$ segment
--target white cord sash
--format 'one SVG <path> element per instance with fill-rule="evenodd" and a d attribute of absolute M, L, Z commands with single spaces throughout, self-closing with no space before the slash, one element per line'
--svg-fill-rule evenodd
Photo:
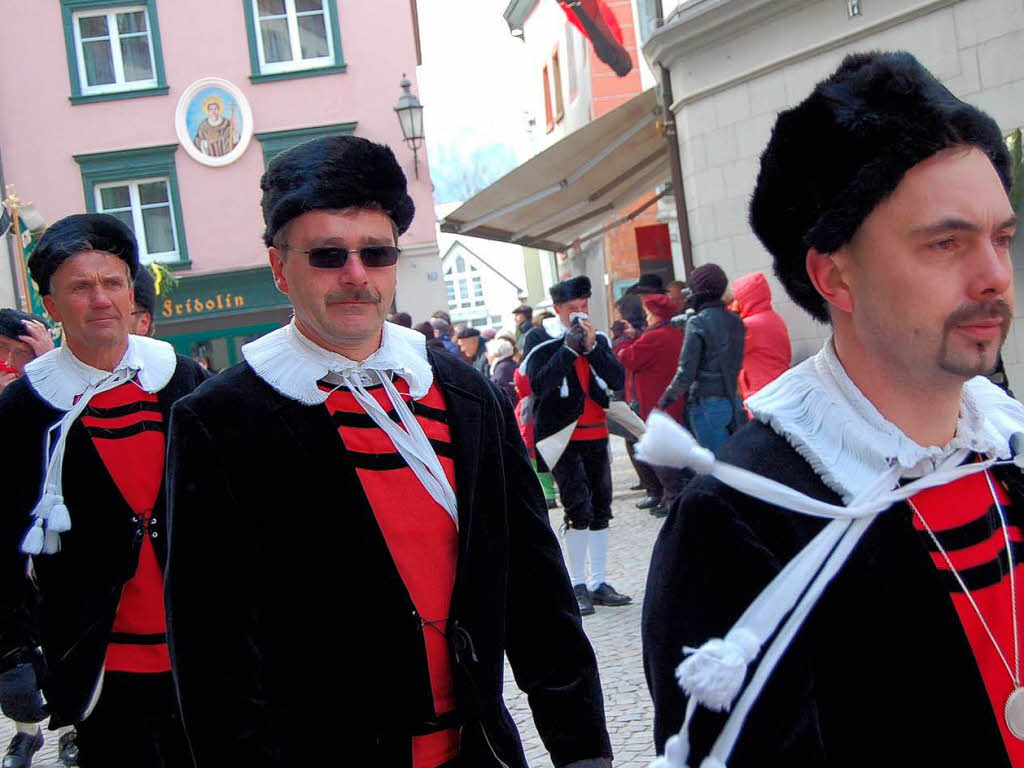
<path fill-rule="evenodd" d="M 689 698 L 681 732 L 667 740 L 664 754 L 651 763 L 651 768 L 686 768 L 689 755 L 688 726 L 698 703 L 717 711 L 729 710 L 741 690 L 748 666 L 760 652 L 762 646 L 779 630 L 770 644 L 701 768 L 721 768 L 725 766 L 752 706 L 802 624 L 831 580 L 835 577 L 878 514 L 928 488 L 945 485 L 994 466 L 1019 462 L 992 459 L 964 465 L 968 450 L 955 451 L 933 472 L 898 488 L 902 468 L 894 466 L 845 507 L 822 502 L 754 472 L 718 461 L 711 452 L 697 444 L 693 436 L 668 415 L 654 410 L 648 420 L 646 433 L 636 445 L 636 458 L 651 465 L 692 469 L 701 474 L 710 474 L 725 484 L 760 501 L 831 521 L 768 584 L 723 639 L 711 639 L 698 649 L 684 648 L 685 659 L 676 670 L 677 679 Z"/>
<path fill-rule="evenodd" d="M 456 495 L 442 467 L 434 449 L 419 423 L 392 382 L 388 372 L 372 369 L 379 379 L 403 425 L 404 429 L 393 421 L 375 397 L 367 391 L 360 378 L 360 371 L 352 369 L 337 372 L 358 402 L 378 427 L 386 433 L 421 483 L 431 496 L 448 514 L 458 530 L 458 512 Z"/>
<path fill-rule="evenodd" d="M 63 464 L 67 439 L 73 424 L 82 415 L 94 396 L 117 387 L 133 379 L 139 369 L 121 368 L 85 390 L 63 417 L 48 429 L 45 444 L 45 454 L 48 458 L 43 484 L 43 493 L 32 514 L 35 519 L 21 543 L 22 552 L 29 555 L 54 554 L 60 550 L 60 534 L 71 529 L 70 515 L 63 498 L 62 478 Z M 56 445 L 51 453 L 52 436 L 56 430 L 60 430 Z"/>

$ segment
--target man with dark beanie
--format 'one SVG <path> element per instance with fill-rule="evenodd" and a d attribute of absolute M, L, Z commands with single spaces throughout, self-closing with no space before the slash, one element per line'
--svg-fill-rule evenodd
<path fill-rule="evenodd" d="M 49 323 L 43 318 L 14 309 L 0 309 L 0 393 L 9 384 L 24 373 L 24 365 L 55 347 L 49 330 Z"/>
<path fill-rule="evenodd" d="M 687 424 L 701 445 L 713 451 L 717 450 L 745 420 L 742 404 L 737 398 L 738 376 L 742 365 L 745 328 L 739 316 L 727 309 L 722 297 L 728 286 L 728 277 L 718 264 L 705 264 L 695 269 L 690 278 L 691 294 L 688 303 L 695 313 L 686 324 L 685 340 L 680 354 L 677 372 L 658 402 L 659 409 L 668 410 L 681 398 L 686 397 L 685 411 Z"/>
<path fill-rule="evenodd" d="M 750 225 L 774 258 L 774 269 L 792 300 L 832 330 L 820 353 L 787 371 L 745 401 L 754 418 L 713 456 L 664 418 L 654 414 L 637 454 L 712 475 L 691 482 L 661 530 L 652 558 L 643 616 L 645 668 L 655 704 L 655 740 L 667 766 L 1024 765 L 1024 692 L 1021 663 L 1024 514 L 1024 407 L 988 381 L 1013 313 L 1013 268 L 1009 252 L 1017 221 L 1009 200 L 1010 162 L 1000 129 L 989 116 L 955 97 L 908 52 L 852 54 L 800 104 L 780 114 L 764 153 L 750 208 Z"/>
<path fill-rule="evenodd" d="M 163 768 L 192 766 L 172 686 L 163 604 L 163 566 L 167 553 L 163 486 L 166 428 L 172 404 L 206 377 L 191 360 L 177 356 L 170 344 L 129 334 L 134 304 L 133 279 L 140 268 L 133 232 L 117 218 L 97 213 L 62 218 L 46 229 L 28 263 L 48 314 L 63 325 L 63 345 L 26 364 L 23 376 L 0 395 L 0 422 L 16 449 L 6 454 L 0 472 L 5 499 L 0 529 L 0 616 L 6 616 L 29 567 L 39 594 L 39 642 L 30 634 L 3 633 L 0 658 L 21 658 L 24 673 L 38 643 L 43 653 L 36 666 L 49 711 L 51 729 L 75 724 L 80 766 L 133 766 Z"/>
<path fill-rule="evenodd" d="M 612 350 L 607 335 L 597 332 L 588 316 L 591 283 L 587 276 L 579 276 L 551 285 L 550 292 L 556 315 L 525 336 L 523 368 L 534 394 L 535 443 L 541 472 L 551 467 L 565 511 L 565 537 L 569 574 L 582 615 L 594 614 L 594 605 L 621 606 L 631 602 L 631 597 L 618 593 L 606 580 L 606 569 L 612 490 L 606 411 L 610 393 L 625 386 L 625 372 Z M 586 578 L 586 562 L 590 563 L 590 579 Z"/>
<path fill-rule="evenodd" d="M 156 291 L 155 280 L 149 269 L 141 265 L 134 279 L 134 304 L 132 312 L 131 333 L 142 336 L 152 336 L 155 331 L 155 321 Z"/>
<path fill-rule="evenodd" d="M 582 626 L 540 488 L 533 474 L 507 398 L 490 381 L 447 353 L 427 348 L 423 334 L 385 321 L 395 290 L 400 238 L 415 214 L 404 174 L 390 148 L 355 136 L 316 139 L 279 154 L 261 180 L 266 243 L 276 286 L 290 297 L 295 312 L 291 324 L 243 347 L 244 362 L 222 373 L 176 407 L 172 425 L 170 483 L 171 541 L 167 599 L 172 656 L 184 721 L 198 768 L 289 768 L 323 762 L 324 741 L 310 737 L 310 717 L 330 725 L 338 765 L 396 768 L 526 768 L 523 747 L 501 696 L 506 653 L 555 767 L 608 768 L 611 756 L 596 661 Z"/>

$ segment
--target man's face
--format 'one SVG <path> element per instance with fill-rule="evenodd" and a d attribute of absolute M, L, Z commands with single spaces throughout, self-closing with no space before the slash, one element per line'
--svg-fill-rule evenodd
<path fill-rule="evenodd" d="M 575 312 L 580 312 L 589 314 L 589 299 L 583 298 L 579 298 L 554 305 L 554 309 L 563 324 L 569 326 L 569 316 Z"/>
<path fill-rule="evenodd" d="M 668 289 L 668 296 L 678 307 L 682 307 L 684 305 L 685 301 L 682 295 L 682 287 L 676 284 L 671 284 Z"/>
<path fill-rule="evenodd" d="M 470 359 L 476 356 L 479 346 L 480 340 L 480 336 L 471 336 L 473 337 L 460 338 L 455 340 L 456 345 L 457 345 L 465 358 Z"/>
<path fill-rule="evenodd" d="M 152 314 L 144 308 L 136 304 L 133 307 L 130 326 L 130 333 L 135 335 L 146 336 L 150 336 L 153 328 L 153 321 Z"/>
<path fill-rule="evenodd" d="M 33 351 L 29 345 L 23 342 L 0 334 L 0 360 L 6 361 L 8 365 L 16 371 L 19 375 L 23 373 L 24 365 L 32 360 L 35 356 Z"/>
<path fill-rule="evenodd" d="M 894 192 L 871 212 L 850 242 L 832 256 L 851 292 L 851 322 L 859 344 L 903 380 L 933 383 L 944 378 L 960 381 L 992 371 L 1013 314 L 1013 271 L 1009 256 L 1016 220 L 1005 191 L 993 166 L 981 150 L 958 147 L 945 150 L 909 169 Z"/>
<path fill-rule="evenodd" d="M 340 210 L 316 210 L 305 213 L 290 221 L 285 232 L 288 248 L 270 247 L 270 260 L 277 286 L 292 301 L 298 326 L 312 340 L 324 348 L 339 351 L 362 346 L 378 338 L 395 293 L 397 265 L 367 269 L 354 249 L 374 245 L 396 245 L 390 218 L 382 211 L 349 208 Z M 347 248 L 351 252 L 342 268 L 315 268 L 310 266 L 306 254 L 300 252 L 320 247 Z"/>
<path fill-rule="evenodd" d="M 216 102 L 212 102 L 208 105 L 207 110 L 208 114 L 211 120 L 215 122 L 217 121 L 220 115 L 220 107 Z"/>
<path fill-rule="evenodd" d="M 43 297 L 44 305 L 51 316 L 63 325 L 64 332 L 73 348 L 77 346 L 84 351 L 105 349 L 123 343 L 129 331 L 134 303 L 134 292 L 127 264 L 115 255 L 100 251 L 84 251 L 66 260 L 53 275 L 50 282 L 50 295 Z"/>

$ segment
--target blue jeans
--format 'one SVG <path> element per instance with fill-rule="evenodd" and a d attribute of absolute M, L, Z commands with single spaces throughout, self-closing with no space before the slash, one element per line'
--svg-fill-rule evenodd
<path fill-rule="evenodd" d="M 687 409 L 687 420 L 691 430 L 700 445 L 714 452 L 730 437 L 728 429 L 733 419 L 733 404 L 728 398 L 712 397 L 703 399 L 689 405 Z"/>

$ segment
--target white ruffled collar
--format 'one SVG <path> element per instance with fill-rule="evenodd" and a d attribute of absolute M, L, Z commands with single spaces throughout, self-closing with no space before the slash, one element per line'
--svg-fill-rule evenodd
<path fill-rule="evenodd" d="M 786 439 L 809 463 L 825 484 L 842 496 L 846 503 L 876 480 L 880 473 L 899 465 L 905 476 L 914 477 L 933 471 L 940 462 L 957 450 L 966 449 L 989 458 L 1010 458 L 1010 435 L 1024 430 L 1024 407 L 981 375 L 964 383 L 955 437 L 945 446 L 921 446 L 886 419 L 861 392 L 845 372 L 829 337 L 819 353 L 791 369 L 748 399 L 745 404 L 753 415 Z"/>
<path fill-rule="evenodd" d="M 57 409 L 67 411 L 71 409 L 77 397 L 110 376 L 111 372 L 94 368 L 79 360 L 65 343 L 25 365 L 25 375 L 30 385 L 41 398 Z M 161 391 L 173 376 L 177 362 L 175 349 L 167 342 L 141 336 L 129 335 L 125 353 L 115 370 L 131 370 L 137 372 L 137 381 L 142 389 L 150 393 Z"/>
<path fill-rule="evenodd" d="M 318 382 L 329 375 L 372 370 L 393 373 L 405 379 L 413 399 L 420 399 L 426 395 L 433 381 L 433 372 L 426 354 L 425 337 L 420 332 L 387 322 L 383 326 L 381 346 L 362 362 L 353 361 L 342 355 L 323 349 L 308 339 L 296 328 L 293 322 L 243 346 L 242 354 L 257 375 L 282 395 L 307 405 L 323 404 L 329 394 L 318 387 Z M 366 376 L 364 384 L 377 379 Z"/>

